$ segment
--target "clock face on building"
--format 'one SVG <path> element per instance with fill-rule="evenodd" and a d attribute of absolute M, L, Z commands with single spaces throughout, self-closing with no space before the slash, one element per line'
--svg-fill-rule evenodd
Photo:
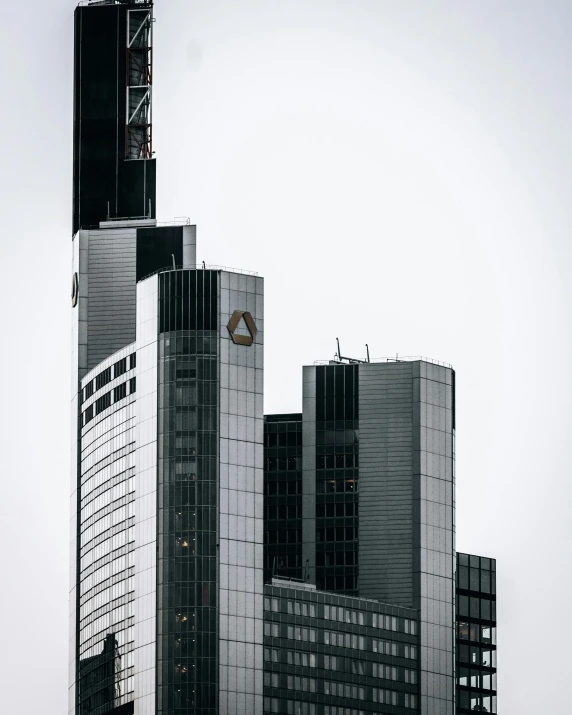
<path fill-rule="evenodd" d="M 72 303 L 72 307 L 75 307 L 77 305 L 79 289 L 78 275 L 75 271 L 72 278 L 72 292 L 71 297 Z"/>

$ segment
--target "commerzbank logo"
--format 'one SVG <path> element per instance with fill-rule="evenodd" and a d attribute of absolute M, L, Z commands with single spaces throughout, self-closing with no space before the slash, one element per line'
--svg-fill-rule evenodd
<path fill-rule="evenodd" d="M 257 334 L 257 328 L 250 312 L 237 310 L 233 314 L 227 326 L 229 332 L 234 343 L 240 345 L 251 346 Z M 250 335 L 237 334 L 236 331 L 240 324 L 243 320 Z"/>

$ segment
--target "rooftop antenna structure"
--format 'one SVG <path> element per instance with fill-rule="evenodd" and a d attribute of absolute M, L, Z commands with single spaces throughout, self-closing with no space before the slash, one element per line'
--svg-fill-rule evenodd
<path fill-rule="evenodd" d="M 339 338 L 336 338 L 337 346 L 337 352 L 335 356 L 338 362 L 342 362 L 346 361 L 350 364 L 354 364 L 365 363 L 369 362 L 369 349 L 366 343 L 367 353 L 367 360 L 364 360 L 342 356 L 340 348 Z"/>
<path fill-rule="evenodd" d="M 177 270 L 176 269 L 175 255 L 171 254 L 172 256 L 172 262 L 173 270 Z"/>
<path fill-rule="evenodd" d="M 368 364 L 370 361 L 369 347 L 367 343 L 366 346 L 366 350 L 367 358 L 366 360 Z"/>

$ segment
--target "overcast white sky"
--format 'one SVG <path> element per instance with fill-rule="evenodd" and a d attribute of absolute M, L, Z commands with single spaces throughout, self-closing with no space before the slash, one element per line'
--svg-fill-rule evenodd
<path fill-rule="evenodd" d="M 559 0 L 473 0 L 441 2 L 424 0 L 164 0 L 157 3 L 155 33 L 154 145 L 158 162 L 158 210 L 161 221 L 185 214 L 198 224 L 199 260 L 257 271 L 266 278 L 266 412 L 301 409 L 301 365 L 333 356 L 337 336 L 345 354 L 364 356 L 367 341 L 372 355 L 424 355 L 451 363 L 457 371 L 457 549 L 498 558 L 499 697 L 500 715 L 567 714 L 571 711 L 569 688 L 571 661 L 567 620 L 572 582 L 570 411 L 572 350 L 570 328 L 572 121 L 572 3 Z M 66 711 L 68 608 L 69 371 L 73 1 L 3 3 L 0 195 L 3 341 L 0 364 L 3 386 L 0 413 L 2 498 L 0 505 L 1 590 L 0 711 L 16 715 L 60 715 Z"/>

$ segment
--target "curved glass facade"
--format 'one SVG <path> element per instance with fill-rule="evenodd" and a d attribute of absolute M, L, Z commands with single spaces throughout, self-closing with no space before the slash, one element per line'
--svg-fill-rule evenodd
<path fill-rule="evenodd" d="M 79 714 L 101 715 L 131 701 L 133 697 L 133 545 L 133 532 L 135 489 L 135 356 L 129 346 L 104 361 L 82 380 L 82 395 L 84 400 L 80 417 L 79 493 L 78 500 L 78 571 L 77 650 L 77 701 Z"/>

